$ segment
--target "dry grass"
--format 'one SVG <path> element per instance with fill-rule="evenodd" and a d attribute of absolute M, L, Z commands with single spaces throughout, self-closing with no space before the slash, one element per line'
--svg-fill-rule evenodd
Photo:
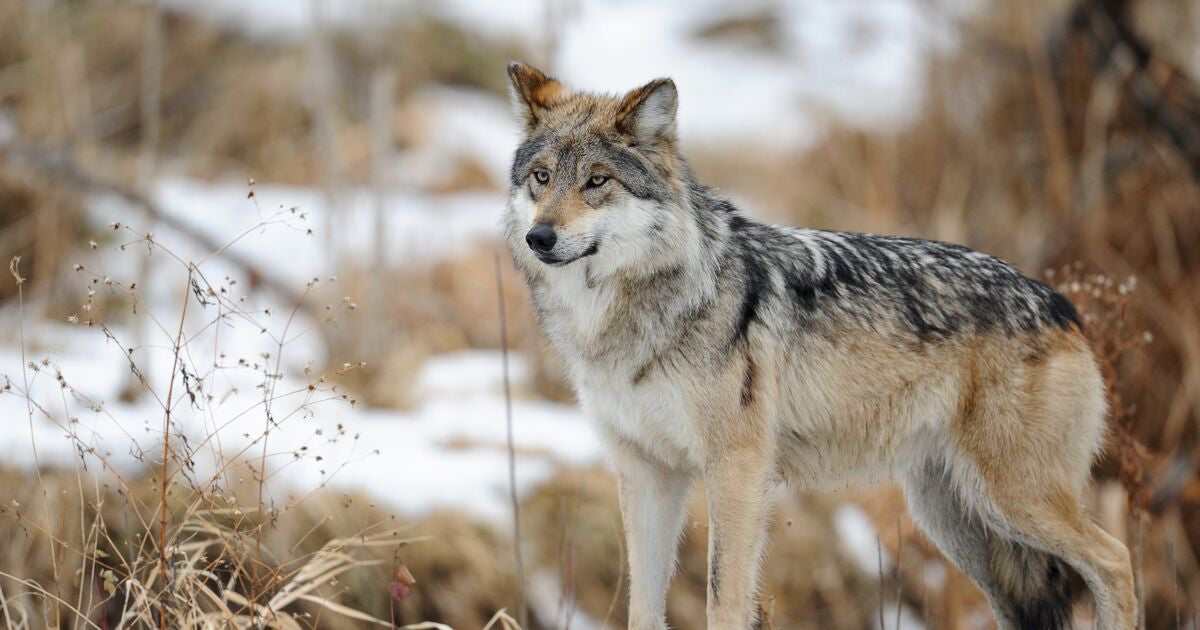
<path fill-rule="evenodd" d="M 431 618 L 456 628 L 481 628 L 516 599 L 507 560 L 495 554 L 501 543 L 490 527 L 460 515 L 442 513 L 402 520 L 386 516 L 366 497 L 321 491 L 264 518 L 255 506 L 256 486 L 247 467 L 236 471 L 247 480 L 227 490 L 236 500 L 205 509 L 188 503 L 199 498 L 184 491 L 173 492 L 169 502 L 173 540 L 170 546 L 168 627 L 250 627 L 255 616 L 268 627 L 363 628 L 382 619 L 384 627 L 403 626 Z M 135 516 L 158 498 L 158 480 L 149 476 L 117 480 L 111 475 L 49 468 L 41 473 L 0 468 L 0 480 L 7 489 L 0 513 L 0 586 L 8 609 L 5 627 L 116 627 L 122 618 L 126 627 L 157 627 L 162 580 L 157 573 L 153 535 Z M 394 599 L 391 586 L 405 575 L 416 577 L 404 602 Z M 48 510 L 55 518 L 48 526 L 39 516 Z M 57 550 L 54 559 L 48 551 L 52 540 Z"/>
<path fill-rule="evenodd" d="M 533 360 L 533 391 L 516 390 L 516 397 L 535 395 L 560 402 L 571 402 L 573 398 L 562 365 L 540 332 L 529 301 L 528 292 L 503 245 L 483 241 L 460 256 L 424 265 L 412 265 L 388 271 L 388 283 L 401 290 L 381 292 L 381 337 L 387 340 L 386 347 L 362 348 L 369 365 L 347 375 L 346 385 L 362 395 L 368 404 L 392 408 L 408 408 L 415 399 L 411 390 L 424 358 L 470 348 L 498 350 L 500 346 L 500 326 L 496 320 L 497 304 L 494 276 L 497 252 L 500 256 L 509 347 Z M 377 290 L 372 284 L 374 277 L 370 269 L 353 269 L 339 275 L 352 294 L 365 294 Z M 343 346 L 362 342 L 357 330 L 344 329 L 332 332 L 335 338 L 331 343 Z"/>

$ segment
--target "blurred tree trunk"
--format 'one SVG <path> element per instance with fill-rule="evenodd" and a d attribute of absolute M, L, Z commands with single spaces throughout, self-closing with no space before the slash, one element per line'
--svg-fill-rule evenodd
<path fill-rule="evenodd" d="M 388 292 L 383 290 L 387 280 L 388 216 L 389 166 L 392 162 L 392 119 L 393 101 L 397 79 L 394 66 L 382 57 L 375 65 L 370 79 L 369 114 L 371 161 L 371 182 L 373 205 L 373 236 L 370 286 L 367 292 L 369 316 L 365 334 L 361 336 L 363 356 L 368 352 L 385 352 L 389 326 L 391 321 L 386 311 Z"/>
<path fill-rule="evenodd" d="M 61 114 L 61 131 L 65 143 L 72 143 L 78 130 L 87 128 L 86 113 L 80 111 L 80 106 L 87 101 L 77 99 L 80 88 L 78 81 L 83 71 L 78 46 L 70 38 L 70 10 L 56 14 L 53 7 L 44 7 L 35 13 L 35 30 L 44 47 L 63 51 L 61 55 L 42 55 L 44 66 L 40 69 L 46 78 L 47 90 L 54 92 L 55 78 L 57 82 L 60 108 L 52 114 Z M 59 231 L 64 218 L 61 214 L 65 209 L 58 203 L 42 203 L 36 208 L 34 216 L 32 274 L 33 281 L 28 286 L 26 300 L 26 315 L 35 320 L 45 317 L 55 293 L 57 271 L 60 259 L 67 245 Z"/>
<path fill-rule="evenodd" d="M 159 0 L 151 0 L 147 16 L 141 63 L 141 88 L 139 105 L 140 117 L 141 141 L 137 177 L 139 185 L 144 188 L 149 186 L 156 174 L 161 120 L 160 111 L 163 44 L 163 16 Z"/>
<path fill-rule="evenodd" d="M 551 74 L 555 74 L 555 66 L 561 42 L 560 34 L 564 31 L 569 22 L 578 17 L 581 11 L 579 0 L 544 0 L 543 7 L 543 29 L 540 54 L 541 60 L 534 60 L 543 70 Z"/>
<path fill-rule="evenodd" d="M 311 0 L 312 24 L 309 33 L 311 104 L 314 110 L 314 146 L 318 167 L 317 178 L 321 185 L 326 209 L 324 216 L 323 236 L 326 254 L 333 264 L 338 260 L 336 231 L 341 218 L 340 195 L 340 176 L 337 156 L 336 135 L 337 104 L 336 100 L 333 61 L 330 39 L 324 13 L 325 3 L 321 0 Z"/>
<path fill-rule="evenodd" d="M 158 164 L 161 122 L 161 89 L 163 46 L 163 13 L 159 0 L 152 0 L 148 9 L 142 52 L 139 106 L 141 142 L 137 165 L 136 188 L 143 194 L 151 197 Z M 149 294 L 151 251 L 139 252 L 134 280 L 136 300 L 133 306 L 134 312 L 131 323 L 131 349 L 140 350 L 147 342 L 145 317 L 139 316 L 141 296 Z M 126 382 L 121 391 L 120 398 L 126 401 L 137 400 L 144 392 L 145 386 L 133 373 L 126 374 Z M 155 227 L 152 222 L 145 230 L 152 233 Z"/>

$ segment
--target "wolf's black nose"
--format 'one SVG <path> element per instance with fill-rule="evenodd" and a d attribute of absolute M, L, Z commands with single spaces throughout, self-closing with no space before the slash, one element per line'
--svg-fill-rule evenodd
<path fill-rule="evenodd" d="M 527 243 L 534 252 L 540 254 L 545 254 L 550 252 L 553 248 L 557 240 L 557 236 L 553 227 L 547 223 L 538 223 L 529 230 L 526 236 Z"/>

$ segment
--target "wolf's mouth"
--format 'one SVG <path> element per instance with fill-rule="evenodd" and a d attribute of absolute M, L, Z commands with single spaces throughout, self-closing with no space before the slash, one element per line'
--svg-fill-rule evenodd
<path fill-rule="evenodd" d="M 562 267 L 584 258 L 591 256 L 597 253 L 599 249 L 598 242 L 593 242 L 584 252 L 579 255 L 569 259 L 561 259 L 549 254 L 544 255 L 535 253 L 535 256 L 544 264 L 554 267 Z"/>

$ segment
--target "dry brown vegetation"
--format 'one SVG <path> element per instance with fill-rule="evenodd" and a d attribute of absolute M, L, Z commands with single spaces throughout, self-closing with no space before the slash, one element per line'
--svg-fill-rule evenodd
<path fill-rule="evenodd" d="M 481 628 L 515 599 L 515 585 L 504 556 L 495 553 L 505 545 L 488 526 L 456 514 L 433 514 L 420 519 L 396 520 L 374 508 L 370 498 L 323 491 L 271 515 L 268 525 L 254 509 L 256 486 L 251 481 L 227 490 L 239 500 L 207 508 L 208 500 L 186 491 L 176 492 L 170 502 L 172 527 L 181 532 L 171 569 L 168 627 L 248 627 L 251 616 L 245 600 L 258 599 L 260 616 L 268 627 L 362 628 L 374 625 L 356 612 L 402 626 L 431 618 L 456 628 Z M 124 617 L 126 627 L 158 627 L 157 578 L 152 564 L 129 576 L 126 560 L 153 560 L 154 542 L 146 540 L 146 527 L 135 518 L 146 505 L 153 505 L 160 489 L 156 479 L 146 476 L 117 483 L 110 476 L 55 469 L 40 474 L 3 468 L 0 479 L 9 490 L 0 513 L 7 531 L 0 553 L 0 577 L 7 609 L 0 612 L 5 627 L 114 627 Z M 404 569 L 418 579 L 410 599 L 394 601 L 389 587 Z M 47 509 L 64 518 L 48 527 L 40 516 Z M 53 562 L 48 549 L 50 535 L 61 544 Z M 143 601 L 132 601 L 126 591 L 144 588 Z M 304 597 L 279 605 L 307 586 Z M 335 602 L 337 609 L 311 598 Z M 188 504 L 202 499 L 204 506 Z"/>

